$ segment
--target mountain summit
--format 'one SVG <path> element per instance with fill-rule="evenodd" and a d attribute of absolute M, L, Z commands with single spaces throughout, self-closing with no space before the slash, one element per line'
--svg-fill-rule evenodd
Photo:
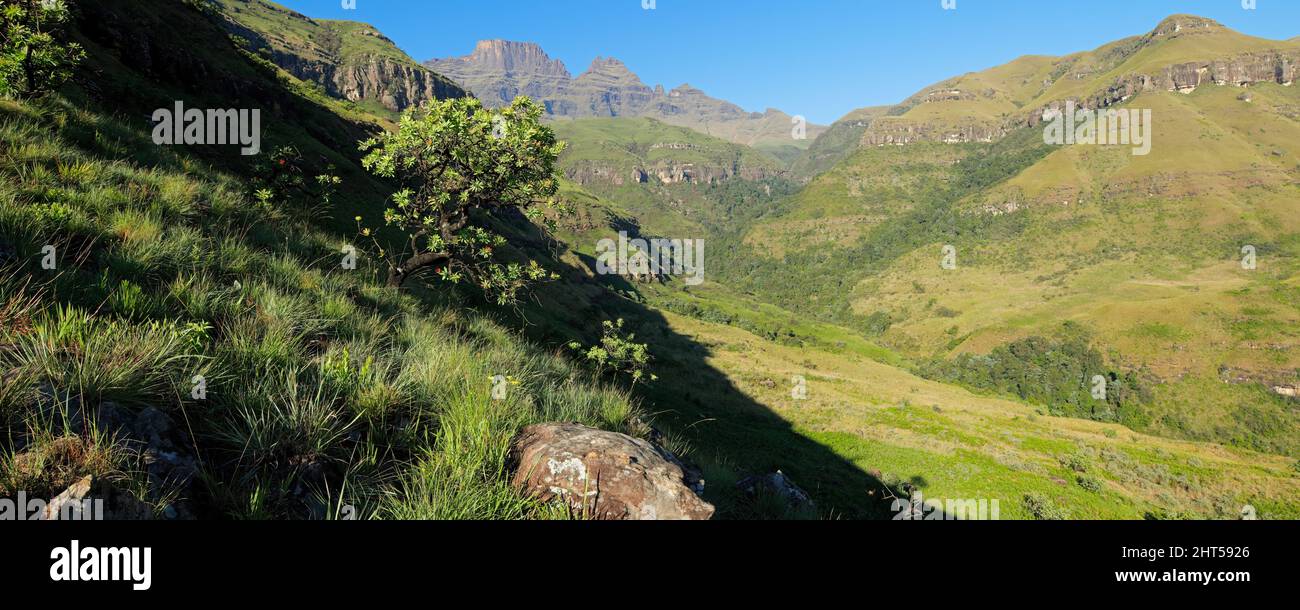
<path fill-rule="evenodd" d="M 561 61 L 552 59 L 536 43 L 499 40 L 479 41 L 473 52 L 467 56 L 426 61 L 426 66 L 462 85 L 490 107 L 506 105 L 519 95 L 527 95 L 542 103 L 552 118 L 625 117 L 649 117 L 742 144 L 778 149 L 802 149 L 825 129 L 820 125 L 805 125 L 806 139 L 795 139 L 794 118 L 778 110 L 770 109 L 762 113 L 751 113 L 732 103 L 708 96 L 702 91 L 686 84 L 668 92 L 662 85 L 648 86 L 623 62 L 613 57 L 596 57 L 586 71 L 574 79 Z"/>
<path fill-rule="evenodd" d="M 529 42 L 515 42 L 503 40 L 484 40 L 478 42 L 475 49 L 471 55 L 460 60 L 487 69 L 493 69 L 508 73 L 522 73 L 569 78 L 570 74 L 562 61 L 551 59 L 538 44 Z"/>

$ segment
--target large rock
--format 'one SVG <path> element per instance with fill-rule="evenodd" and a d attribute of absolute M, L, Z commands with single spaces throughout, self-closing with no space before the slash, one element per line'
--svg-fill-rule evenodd
<path fill-rule="evenodd" d="M 737 488 L 743 493 L 752 498 L 765 494 L 774 496 L 784 501 L 788 510 L 794 513 L 815 513 L 816 507 L 814 502 L 808 494 L 778 469 L 775 473 L 752 476 L 744 479 L 737 483 Z"/>
<path fill-rule="evenodd" d="M 714 507 L 700 499 L 698 494 L 703 484 L 671 453 L 649 442 L 622 434 L 599 430 L 575 424 L 543 424 L 527 427 L 516 439 L 510 455 L 514 469 L 513 485 L 545 501 L 558 500 L 567 503 L 574 516 L 606 520 L 706 520 L 714 514 Z"/>

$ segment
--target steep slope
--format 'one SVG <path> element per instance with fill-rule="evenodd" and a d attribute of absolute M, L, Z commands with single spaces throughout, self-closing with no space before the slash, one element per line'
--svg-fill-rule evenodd
<path fill-rule="evenodd" d="M 164 0 L 103 0 L 78 6 L 75 35 L 90 55 L 63 96 L 34 101 L 0 100 L 0 357 L 0 497 L 52 497 L 83 476 L 93 476 L 95 493 L 107 495 L 111 515 L 130 518 L 292 519 L 567 518 L 565 513 L 523 497 L 508 485 L 507 449 L 520 427 L 531 422 L 572 421 L 636 434 L 632 398 L 568 358 L 535 344 L 443 291 L 400 292 L 384 289 L 373 260 L 362 253 L 355 268 L 340 264 L 358 213 L 375 223 L 392 186 L 368 179 L 356 164 L 357 142 L 377 127 L 340 101 L 327 97 L 231 41 L 211 3 Z M 191 108 L 254 108 L 264 111 L 266 141 L 261 156 L 246 159 L 233 147 L 155 145 L 148 111 L 181 100 Z M 273 190 L 266 166 L 311 177 L 327 171 L 343 177 L 342 189 L 329 198 Z M 494 374 L 523 380 L 503 401 L 490 398 Z M 54 268 L 40 263 L 46 246 L 57 248 Z M 330 216 L 348 218 L 349 231 L 333 226 Z"/>
<path fill-rule="evenodd" d="M 517 96 L 526 94 L 544 104 L 551 116 L 558 118 L 623 117 L 652 117 L 667 123 L 686 127 L 733 142 L 780 152 L 786 159 L 794 156 L 787 149 L 803 149 L 824 130 L 823 126 L 806 124 L 806 138 L 794 139 L 794 118 L 774 108 L 761 113 L 750 113 L 735 105 L 709 96 L 699 89 L 685 85 L 666 91 L 662 86 L 648 87 L 618 59 L 597 57 L 585 72 L 573 79 L 562 62 L 550 58 L 537 44 L 497 40 L 479 41 L 472 54 L 463 57 L 431 60 L 424 64 L 461 84 L 491 107 L 507 104 Z"/>
<path fill-rule="evenodd" d="M 1148 34 L 1119 41 L 1092 50 L 1063 57 L 1027 56 L 995 68 L 950 79 L 917 93 L 872 125 L 861 141 L 866 145 L 905 144 L 915 142 L 989 142 L 1004 136 L 1011 130 L 1040 123 L 1044 110 L 1072 100 L 1087 108 L 1106 107 L 1124 101 L 1142 92 L 1165 91 L 1189 92 L 1208 84 L 1242 86 L 1265 83 L 1288 84 L 1294 81 L 1300 60 L 1300 47 L 1293 41 L 1274 41 L 1241 35 L 1209 19 L 1186 15 L 1169 16 Z"/>
<path fill-rule="evenodd" d="M 1293 87 L 1295 44 L 1243 36 L 1206 19 L 1175 15 L 1147 34 L 1062 59 L 1028 57 L 921 92 L 865 128 L 858 150 L 748 231 L 742 254 L 714 266 L 727 282 L 772 298 L 785 306 L 853 326 L 916 358 L 984 354 L 1029 336 L 1054 336 L 1062 319 L 1085 325 L 1116 367 L 1150 376 L 1153 397 L 1143 408 L 1146 430 L 1175 436 L 1216 440 L 1293 455 L 1300 451 L 1300 411 L 1291 397 L 1300 383 L 1300 302 L 1293 291 L 1300 280 L 1296 199 L 1300 184 L 1300 93 Z M 1088 108 L 1151 111 L 1152 147 L 1148 155 L 1134 155 L 1130 146 L 1044 145 L 1043 110 L 1074 99 Z M 1246 248 L 1262 254 L 1257 268 L 1243 269 Z M 943 248 L 955 246 L 955 267 L 944 268 Z M 795 286 L 766 279 L 770 275 L 800 279 Z M 949 363 L 946 375 L 961 377 Z"/>
<path fill-rule="evenodd" d="M 561 121 L 554 124 L 558 136 L 569 144 L 560 161 L 560 167 L 566 177 L 590 192 L 618 205 L 629 217 L 637 219 L 642 229 L 654 235 L 681 238 L 702 237 L 706 228 L 732 224 L 736 213 L 747 213 L 734 209 L 739 191 L 784 192 L 791 187 L 781 162 L 764 153 L 683 127 L 669 125 L 650 118 L 609 118 Z"/>
<path fill-rule="evenodd" d="M 840 118 L 812 141 L 808 148 L 793 161 L 791 169 L 793 175 L 806 179 L 811 179 L 831 169 L 857 150 L 865 132 L 875 119 L 886 116 L 892 107 L 880 106 L 857 109 Z"/>
<path fill-rule="evenodd" d="M 428 100 L 467 96 L 467 92 L 448 79 L 420 65 L 397 48 L 394 43 L 370 25 L 344 21 L 315 20 L 266 0 L 219 0 L 231 32 L 248 41 L 251 49 L 267 58 L 299 79 L 320 85 L 328 95 L 359 104 L 381 116 L 391 117 L 408 107 L 417 106 Z"/>

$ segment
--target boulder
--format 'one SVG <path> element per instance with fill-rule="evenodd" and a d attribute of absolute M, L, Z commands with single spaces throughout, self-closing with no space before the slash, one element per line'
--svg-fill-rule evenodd
<path fill-rule="evenodd" d="M 714 507 L 698 497 L 704 483 L 669 452 L 645 440 L 575 424 L 552 423 L 526 427 L 516 439 L 511 450 L 511 464 L 514 469 L 513 484 L 530 495 L 546 501 L 558 500 L 566 503 L 574 516 L 602 520 L 707 520 L 714 514 Z"/>
<path fill-rule="evenodd" d="M 748 477 L 737 483 L 737 488 L 743 493 L 752 497 L 762 494 L 771 495 L 784 500 L 791 511 L 796 512 L 810 512 L 815 511 L 815 504 L 809 495 L 778 469 L 776 472 Z"/>

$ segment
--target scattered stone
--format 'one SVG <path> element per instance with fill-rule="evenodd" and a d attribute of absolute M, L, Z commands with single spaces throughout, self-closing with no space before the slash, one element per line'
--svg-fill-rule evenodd
<path fill-rule="evenodd" d="M 79 480 L 49 502 L 42 517 L 43 520 L 147 520 L 152 518 L 152 512 L 148 506 L 127 493 L 115 488 L 106 481 L 88 475 Z"/>
<path fill-rule="evenodd" d="M 649 442 L 622 434 L 600 430 L 576 424 L 542 424 L 528 427 L 516 438 L 511 451 L 511 463 L 515 470 L 512 484 L 545 501 L 558 500 L 565 502 L 575 516 L 604 520 L 707 520 L 716 510 L 697 495 L 703 483 L 671 453 Z"/>

